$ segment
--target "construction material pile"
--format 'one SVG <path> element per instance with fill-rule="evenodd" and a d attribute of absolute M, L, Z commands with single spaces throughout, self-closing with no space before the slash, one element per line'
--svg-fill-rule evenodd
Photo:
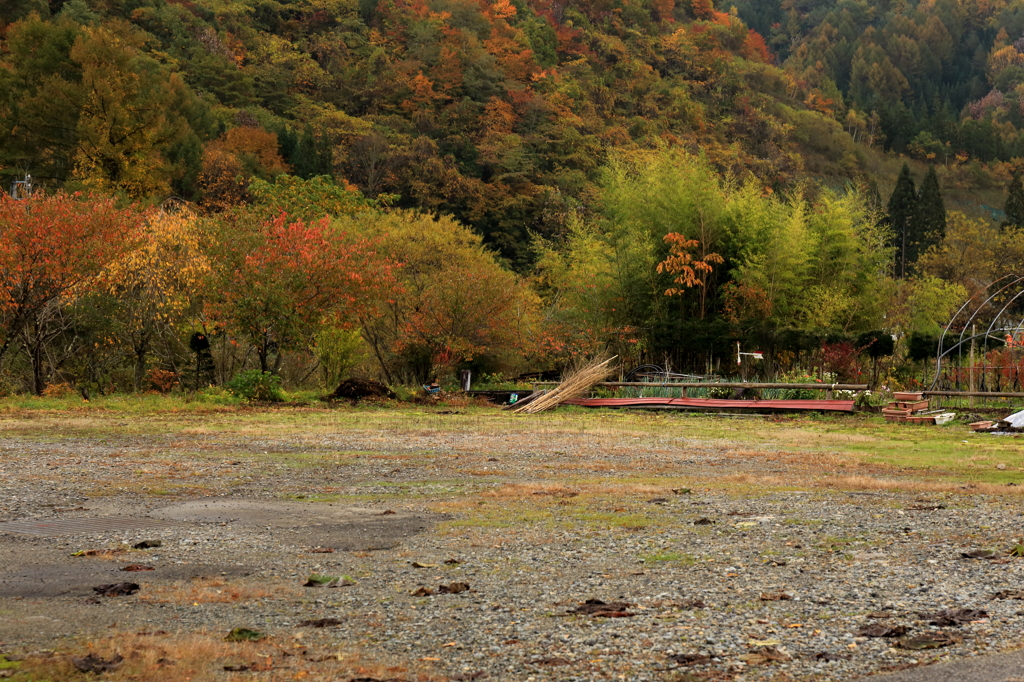
<path fill-rule="evenodd" d="M 881 411 L 886 421 L 919 424 L 944 424 L 951 420 L 956 415 L 952 413 L 945 413 L 940 410 L 929 410 L 930 403 L 921 392 L 894 392 L 892 401 Z"/>
<path fill-rule="evenodd" d="M 609 366 L 616 356 L 602 361 L 595 360 L 568 376 L 554 389 L 534 394 L 518 402 L 512 410 L 517 413 L 534 414 L 551 409 L 567 401 L 587 396 L 594 385 L 605 380 L 616 368 Z"/>
<path fill-rule="evenodd" d="M 1000 420 L 988 421 L 981 421 L 970 424 L 970 428 L 976 432 L 997 433 L 1019 433 L 1024 432 L 1024 411 L 1020 411 Z"/>

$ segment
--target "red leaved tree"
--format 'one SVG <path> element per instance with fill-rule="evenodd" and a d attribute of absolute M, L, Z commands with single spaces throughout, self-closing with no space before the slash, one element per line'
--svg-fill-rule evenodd
<path fill-rule="evenodd" d="M 62 194 L 47 197 L 39 193 L 23 201 L 0 196 L 0 367 L 13 346 L 20 345 L 29 357 L 33 368 L 33 390 L 40 395 L 47 383 L 44 353 L 47 344 L 64 330 L 59 321 L 66 306 L 99 286 L 97 274 L 112 261 L 135 246 L 146 216 L 133 208 L 120 209 L 115 206 L 114 199 Z"/>
<path fill-rule="evenodd" d="M 282 351 L 307 348 L 321 323 L 329 319 L 342 320 L 358 312 L 375 293 L 383 293 L 394 285 L 394 263 L 376 255 L 373 242 L 350 240 L 345 234 L 332 231 L 328 219 L 314 222 L 290 221 L 287 214 L 281 213 L 276 219 L 253 226 L 240 214 L 225 222 L 215 249 L 219 271 L 219 296 L 207 306 L 212 318 L 231 333 L 251 343 L 259 358 L 261 370 L 265 372 L 278 368 Z M 276 352 L 275 366 L 269 364 L 270 355 Z"/>

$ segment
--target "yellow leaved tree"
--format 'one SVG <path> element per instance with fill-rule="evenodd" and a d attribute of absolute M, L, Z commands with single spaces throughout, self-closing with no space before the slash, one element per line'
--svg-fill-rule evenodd
<path fill-rule="evenodd" d="M 144 383 L 150 355 L 158 349 L 162 357 L 173 364 L 188 348 L 183 342 L 182 327 L 194 326 L 200 313 L 200 298 L 211 271 L 204 247 L 203 231 L 195 213 L 185 203 L 168 202 L 148 221 L 140 245 L 106 267 L 101 276 L 107 294 L 118 300 L 108 342 L 131 354 L 134 362 L 134 387 L 137 392 Z M 168 368 L 178 374 L 180 368 L 173 366 Z"/>

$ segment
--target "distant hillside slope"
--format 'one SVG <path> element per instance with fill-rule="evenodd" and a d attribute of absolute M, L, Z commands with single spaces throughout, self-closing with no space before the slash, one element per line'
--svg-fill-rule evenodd
<path fill-rule="evenodd" d="M 865 2 L 840 2 L 828 13 L 815 2 L 737 3 L 739 15 L 704 0 L 321 0 L 0 0 L 3 36 L 0 57 L 0 166 L 7 179 L 28 172 L 44 183 L 156 198 L 177 194 L 215 211 L 246 199 L 248 179 L 289 172 L 305 177 L 327 174 L 354 184 L 371 198 L 389 194 L 398 205 L 451 214 L 475 228 L 513 264 L 529 263 L 529 233 L 560 234 L 571 211 L 591 206 L 598 172 L 611 151 L 674 145 L 701 151 L 719 171 L 753 175 L 777 191 L 808 175 L 840 181 L 860 175 L 864 162 L 856 142 L 896 147 L 947 142 L 970 153 L 994 136 L 1000 141 L 986 159 L 1018 153 L 1012 97 L 976 105 L 984 115 L 959 120 L 960 108 L 989 90 L 979 82 L 991 72 L 1001 88 L 1015 87 L 1019 53 L 994 23 L 1021 19 L 1019 9 L 962 10 L 964 3 L 935 0 L 932 10 L 874 10 Z M 743 21 L 749 11 L 752 25 L 767 26 L 771 47 Z"/>

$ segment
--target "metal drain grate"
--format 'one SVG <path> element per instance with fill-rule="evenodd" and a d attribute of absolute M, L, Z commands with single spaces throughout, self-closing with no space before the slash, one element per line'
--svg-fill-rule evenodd
<path fill-rule="evenodd" d="M 168 528 L 183 525 L 178 523 L 146 518 L 112 517 L 99 517 L 97 518 L 80 518 L 45 520 L 29 520 L 0 523 L 0 533 L 13 533 L 36 536 L 50 537 L 142 529 Z"/>

